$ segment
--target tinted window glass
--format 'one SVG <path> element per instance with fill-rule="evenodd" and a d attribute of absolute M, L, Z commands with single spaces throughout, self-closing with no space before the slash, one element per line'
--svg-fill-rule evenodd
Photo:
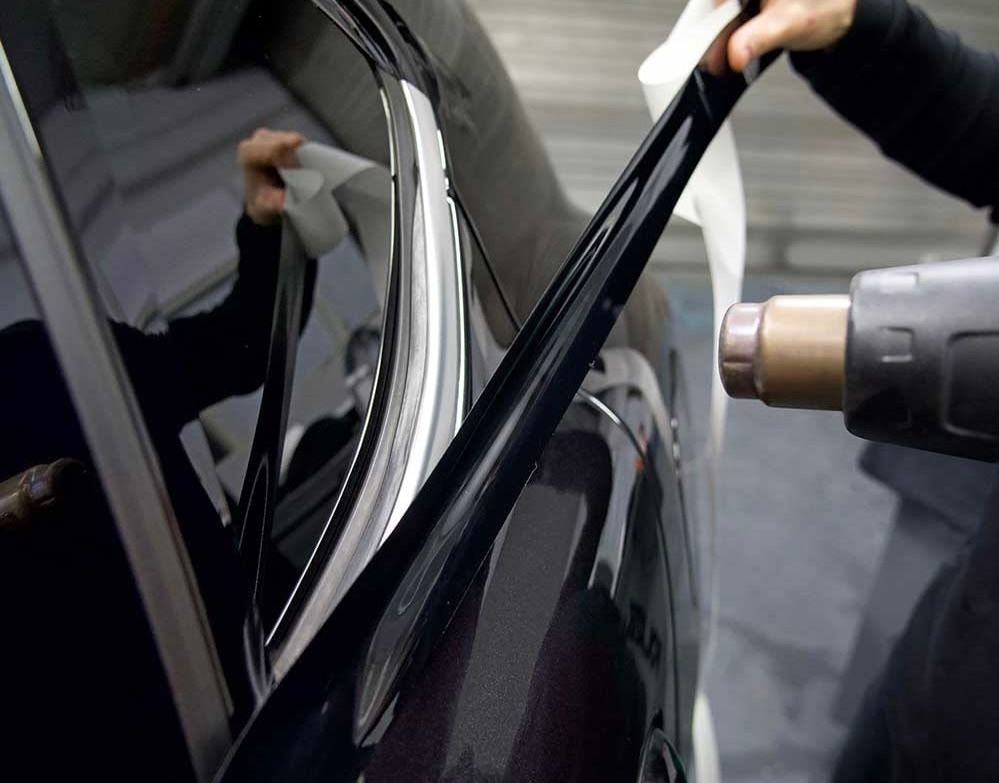
<path fill-rule="evenodd" d="M 470 320 L 472 403 L 476 400 L 501 361 L 520 326 L 506 292 L 499 284 L 498 276 L 487 260 L 474 230 L 460 208 L 457 221 L 461 253 L 467 276 L 471 282 L 468 292 Z"/>
<path fill-rule="evenodd" d="M 135 769 L 155 767 L 161 779 L 183 779 L 188 775 L 186 750 L 173 714 L 173 706 L 88 445 L 46 329 L 36 309 L 4 211 L 0 207 L 0 363 L 4 368 L 0 392 L 0 616 L 5 642 L 0 647 L 0 721 L 5 728 L 2 768 L 9 778 L 12 770 L 30 769 L 36 779 L 67 779 L 91 768 L 112 779 L 128 777 Z"/>
<path fill-rule="evenodd" d="M 322 14 L 305 1 L 280 4 L 117 2 L 95 14 L 90 3 L 65 2 L 54 5 L 58 28 L 79 94 L 65 106 L 83 111 L 53 111 L 47 122 L 47 147 L 157 448 L 178 514 L 203 515 L 204 495 L 242 544 L 265 619 L 275 618 L 324 528 L 353 458 L 372 389 L 379 346 L 390 232 L 386 134 L 376 84 L 365 62 Z M 262 127 L 326 146 L 339 179 L 326 180 L 344 225 L 319 245 L 289 240 L 276 208 L 264 215 L 243 214 L 249 186 L 236 157 L 239 145 Z M 256 567 L 255 531 L 272 522 L 262 569 Z M 263 162 L 295 167 L 305 148 L 289 149 Z M 268 167 L 264 187 L 278 190 L 283 184 Z M 88 116 L 84 131 L 73 114 Z M 191 499 L 195 475 L 200 499 Z"/>

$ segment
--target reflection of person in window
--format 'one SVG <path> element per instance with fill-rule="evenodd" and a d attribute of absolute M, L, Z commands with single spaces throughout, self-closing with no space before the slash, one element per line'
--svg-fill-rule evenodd
<path fill-rule="evenodd" d="M 153 335 L 118 321 L 109 324 L 140 405 L 197 577 L 224 665 L 242 657 L 242 629 L 247 610 L 245 586 L 238 569 L 232 537 L 225 531 L 180 442 L 179 431 L 206 407 L 230 396 L 251 392 L 262 384 L 266 372 L 281 245 L 281 214 L 285 194 L 276 168 L 295 165 L 295 150 L 304 140 L 300 134 L 261 129 L 239 145 L 238 157 L 245 179 L 245 210 L 235 227 L 239 254 L 238 276 L 227 298 L 212 310 L 170 321 L 168 330 Z M 30 468 L 70 457 L 88 466 L 93 464 L 45 330 L 40 321 L 20 321 L 0 331 L 0 355 L 9 369 L 0 392 L 0 427 L 5 447 L 0 452 L 0 481 Z M 93 525 L 100 510 L 73 508 L 73 526 Z M 302 323 L 308 315 L 315 274 L 315 262 L 308 263 Z M 233 689 L 237 712 L 250 710 L 251 687 Z"/>
<path fill-rule="evenodd" d="M 114 332 L 127 364 L 137 395 L 149 418 L 157 418 L 156 424 L 177 428 L 194 419 L 201 410 L 231 395 L 249 393 L 261 385 L 266 367 L 271 320 L 269 316 L 273 302 L 281 243 L 280 216 L 285 193 L 276 168 L 295 165 L 294 150 L 304 141 L 300 134 L 262 129 L 240 143 L 238 157 L 245 176 L 245 212 L 236 225 L 239 262 L 238 276 L 230 293 L 222 303 L 211 310 L 171 321 L 166 333 L 151 335 L 116 323 Z M 313 287 L 307 284 L 307 297 Z"/>

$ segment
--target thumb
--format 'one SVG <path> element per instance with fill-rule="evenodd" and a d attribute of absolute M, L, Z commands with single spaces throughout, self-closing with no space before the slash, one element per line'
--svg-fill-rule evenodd
<path fill-rule="evenodd" d="M 729 64 L 734 71 L 740 72 L 748 65 L 750 61 L 784 45 L 791 37 L 795 29 L 795 19 L 792 11 L 793 3 L 772 2 L 758 14 L 735 31 L 729 39 L 728 48 Z"/>

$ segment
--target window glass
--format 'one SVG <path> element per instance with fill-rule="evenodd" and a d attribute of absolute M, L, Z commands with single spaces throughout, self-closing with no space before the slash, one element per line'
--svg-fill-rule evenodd
<path fill-rule="evenodd" d="M 0 618 L 6 643 L 0 646 L 0 721 L 5 726 L 4 759 L 5 769 L 31 769 L 38 779 L 67 779 L 82 769 L 98 769 L 111 778 L 124 777 L 153 762 L 166 779 L 183 779 L 187 772 L 186 752 L 160 665 L 91 455 L 46 328 L 36 308 L 5 213 L 0 206 L 0 362 L 4 368 L 0 394 Z M 54 704 L 60 717 L 53 722 Z"/>
<path fill-rule="evenodd" d="M 271 524 L 262 570 L 250 564 L 250 577 L 266 621 L 275 619 L 326 524 L 354 456 L 372 389 L 379 349 L 390 232 L 390 187 L 386 131 L 376 83 L 366 63 L 329 20 L 309 3 L 114 2 L 96 12 L 88 2 L 53 4 L 60 40 L 68 55 L 75 98 L 46 118 L 46 147 L 161 459 L 176 512 L 194 515 L 204 495 L 253 559 L 252 532 Z M 264 161 L 238 162 L 240 143 L 295 132 L 334 162 L 320 188 L 331 194 L 338 223 L 321 214 L 324 244 L 308 241 L 300 224 L 291 242 L 277 207 L 260 212 L 251 193 L 283 191 L 283 183 L 269 163 L 297 169 L 307 148 L 288 146 Z M 285 344 L 293 369 L 287 381 L 281 364 Z M 198 481 L 198 504 L 187 497 L 194 474 Z M 299 318 L 292 317 L 297 292 L 301 297 Z"/>
<path fill-rule="evenodd" d="M 472 403 L 475 402 L 501 361 L 520 326 L 505 290 L 501 288 L 497 275 L 482 251 L 481 245 L 469 221 L 459 205 L 457 223 L 461 255 L 465 268 L 465 273 L 471 284 L 468 288 L 471 344 L 470 359 Z"/>
<path fill-rule="evenodd" d="M 15 243 L 4 214 L 0 211 L 0 297 L 0 329 L 5 329 L 15 323 L 38 317 L 29 288 L 22 272 Z"/>

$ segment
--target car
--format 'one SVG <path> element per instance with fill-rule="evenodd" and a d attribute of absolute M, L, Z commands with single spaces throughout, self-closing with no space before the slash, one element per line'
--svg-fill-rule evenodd
<path fill-rule="evenodd" d="M 0 531 L 3 587 L 6 764 L 34 779 L 86 774 L 156 780 L 681 780 L 694 759 L 693 719 L 706 614 L 698 493 L 685 466 L 687 428 L 681 359 L 671 339 L 665 292 L 645 265 L 688 178 L 748 79 L 697 71 L 663 115 L 594 216 L 569 203 L 498 57 L 473 13 L 462 2 L 351 0 L 167 3 L 144 0 L 101 4 L 12 2 L 0 9 L 3 239 L 0 349 L 5 365 Z M 299 226 L 259 227 L 240 217 L 243 185 L 234 159 L 238 141 L 262 126 L 299 131 L 346 173 L 330 189 L 345 230 L 333 245 L 308 257 Z"/>

